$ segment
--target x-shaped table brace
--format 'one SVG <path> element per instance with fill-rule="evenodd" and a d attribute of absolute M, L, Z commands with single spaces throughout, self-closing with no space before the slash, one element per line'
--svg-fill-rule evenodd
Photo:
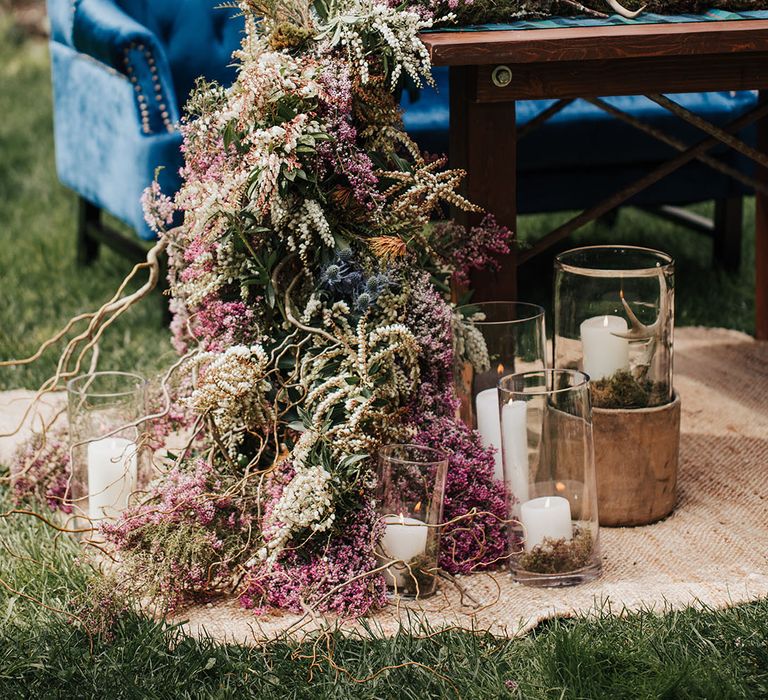
<path fill-rule="evenodd" d="M 768 169 L 768 156 L 755 149 L 734 135 L 751 124 L 768 115 L 768 102 L 763 103 L 720 128 L 661 94 L 648 94 L 648 98 L 704 132 L 709 136 L 693 146 L 688 146 L 678 139 L 599 98 L 583 98 L 595 106 L 679 151 L 678 155 L 655 168 L 643 176 L 572 218 L 543 237 L 531 247 L 519 253 L 520 264 L 540 254 L 584 225 L 603 216 L 634 196 L 693 160 L 697 160 L 759 191 L 768 194 L 768 185 L 709 155 L 709 151 L 721 142 L 754 161 L 760 166 Z M 573 99 L 560 99 L 518 130 L 518 140 L 540 126 L 571 103 Z"/>

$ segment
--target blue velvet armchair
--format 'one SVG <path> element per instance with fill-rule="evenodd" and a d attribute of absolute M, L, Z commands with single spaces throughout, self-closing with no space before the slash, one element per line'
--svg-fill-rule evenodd
<path fill-rule="evenodd" d="M 155 235 L 145 224 L 140 203 L 141 192 L 152 182 L 157 166 L 164 166 L 158 176 L 164 191 L 173 192 L 179 185 L 178 170 L 182 162 L 181 137 L 177 127 L 181 110 L 199 75 L 229 84 L 234 76 L 230 55 L 239 42 L 243 23 L 231 20 L 232 10 L 215 9 L 215 0 L 47 0 L 51 27 L 51 51 L 57 172 L 61 181 L 81 196 L 81 219 L 79 229 L 79 258 L 86 263 L 97 253 L 100 211 L 105 210 L 132 227 L 140 239 L 151 240 Z M 108 241 L 130 254 L 137 247 L 112 235 Z"/>
<path fill-rule="evenodd" d="M 48 0 L 52 28 L 51 43 L 57 171 L 61 180 L 80 195 L 79 260 L 87 262 L 97 255 L 99 239 L 138 256 L 130 241 L 105 235 L 99 218 L 103 209 L 131 226 L 142 240 L 155 237 L 144 222 L 139 199 L 144 188 L 153 180 L 156 168 L 163 165 L 159 178 L 165 192 L 174 192 L 179 185 L 178 172 L 182 159 L 177 126 L 184 103 L 199 75 L 229 84 L 235 75 L 229 59 L 240 40 L 243 20 L 231 19 L 232 10 L 216 9 L 217 0 Z M 583 101 L 576 101 L 521 141 L 518 150 L 518 210 L 522 213 L 549 212 L 586 207 L 671 155 L 669 148 Z M 717 200 L 716 221 L 709 228 L 714 235 L 720 258 L 730 268 L 739 264 L 742 187 L 729 178 L 694 162 L 640 195 L 633 203 L 649 207 Z M 448 69 L 435 69 L 437 88 L 403 96 L 406 128 L 430 152 L 448 152 Z M 754 92 L 678 95 L 678 101 L 716 123 L 727 122 L 755 105 Z M 643 97 L 611 98 L 618 106 L 685 141 L 692 142 L 701 136 Z M 550 104 L 547 100 L 517 103 L 518 128 L 526 124 Z M 736 155 L 724 154 L 730 165 L 743 166 Z M 688 220 L 700 229 L 707 229 L 706 223 Z"/>

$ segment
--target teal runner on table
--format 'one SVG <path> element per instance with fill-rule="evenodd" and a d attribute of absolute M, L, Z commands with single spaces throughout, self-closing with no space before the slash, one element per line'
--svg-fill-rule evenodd
<path fill-rule="evenodd" d="M 725 21 L 759 19 L 768 19 L 768 10 L 733 12 L 714 9 L 702 14 L 663 15 L 657 14 L 643 14 L 634 19 L 628 19 L 616 14 L 606 18 L 572 17 L 557 17 L 535 20 L 525 20 L 509 23 L 480 24 L 457 27 L 450 27 L 427 30 L 431 32 L 486 31 L 511 30 L 528 30 L 575 27 L 651 24 L 686 23 L 708 21 Z"/>

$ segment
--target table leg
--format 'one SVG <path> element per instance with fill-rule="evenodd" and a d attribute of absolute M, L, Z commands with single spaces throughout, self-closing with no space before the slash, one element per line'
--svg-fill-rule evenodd
<path fill-rule="evenodd" d="M 755 333 L 757 339 L 768 340 L 768 196 L 764 192 L 756 191 L 755 234 Z M 764 117 L 757 122 L 757 148 L 764 153 L 768 153 L 768 117 Z M 756 164 L 756 177 L 760 182 L 768 183 L 768 169 Z M 760 101 L 768 101 L 768 91 L 762 90 L 760 94 Z"/>
<path fill-rule="evenodd" d="M 494 215 L 499 223 L 516 231 L 516 142 L 515 101 L 478 104 L 476 100 L 477 68 L 468 66 L 450 68 L 450 166 L 465 169 L 468 173 L 463 191 L 469 199 Z M 484 271 L 472 276 L 473 300 L 517 300 L 517 250 L 501 259 L 501 269 L 494 275 Z M 470 225 L 477 223 L 481 216 L 458 216 L 463 223 Z"/>

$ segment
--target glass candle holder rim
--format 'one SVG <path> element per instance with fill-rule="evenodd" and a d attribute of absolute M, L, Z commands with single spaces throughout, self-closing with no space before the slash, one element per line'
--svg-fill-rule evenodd
<path fill-rule="evenodd" d="M 148 384 L 148 380 L 140 374 L 133 372 L 105 370 L 96 372 L 81 374 L 69 380 L 66 385 L 67 391 L 72 394 L 97 398 L 112 398 L 127 397 L 132 395 L 139 389 L 144 387 Z M 136 380 L 132 386 L 123 390 L 109 391 L 92 391 L 87 387 L 82 387 L 77 385 L 85 380 L 92 380 L 107 376 L 129 378 Z"/>
<path fill-rule="evenodd" d="M 638 277 L 653 277 L 658 275 L 659 271 L 670 272 L 674 270 L 674 258 L 667 253 L 651 248 L 638 246 L 601 245 L 577 247 L 558 254 L 555 259 L 555 265 L 561 269 L 573 274 L 597 277 L 619 277 L 623 276 Z M 607 253 L 612 253 L 616 254 L 629 253 L 640 256 L 647 256 L 648 264 L 639 265 L 635 267 L 629 265 L 624 268 L 612 268 L 602 267 L 597 264 L 576 263 L 571 260 L 579 255 L 593 254 L 597 257 Z"/>
<path fill-rule="evenodd" d="M 448 461 L 448 454 L 440 450 L 426 446 L 420 445 L 413 443 L 389 443 L 378 448 L 378 456 L 392 463 L 401 464 L 411 463 L 426 466 L 437 465 Z M 413 450 L 416 452 L 431 453 L 433 459 L 423 460 L 412 459 L 395 456 L 389 452 L 397 448 Z"/>
<path fill-rule="evenodd" d="M 533 370 L 517 373 L 512 373 L 505 375 L 499 379 L 497 387 L 501 397 L 502 393 L 507 395 L 525 397 L 544 396 L 569 392 L 589 387 L 589 376 L 580 370 L 560 368 L 544 368 L 546 369 Z M 537 375 L 552 378 L 552 382 L 547 381 L 542 387 L 535 387 L 530 391 L 521 391 L 510 388 L 504 384 L 510 384 L 512 379 L 524 379 Z M 546 388 L 550 386 L 556 387 L 555 378 L 564 375 L 578 378 L 578 382 L 562 388 Z"/>
<path fill-rule="evenodd" d="M 477 307 L 490 307 L 499 308 L 503 306 L 513 306 L 516 308 L 525 309 L 529 311 L 528 315 L 517 316 L 504 320 L 476 320 L 470 321 L 475 325 L 490 326 L 494 325 L 523 323 L 532 321 L 532 320 L 545 317 L 546 311 L 542 306 L 529 302 L 496 300 L 498 301 L 488 301 L 463 304 L 455 309 L 460 312 L 464 309 L 469 309 Z"/>

